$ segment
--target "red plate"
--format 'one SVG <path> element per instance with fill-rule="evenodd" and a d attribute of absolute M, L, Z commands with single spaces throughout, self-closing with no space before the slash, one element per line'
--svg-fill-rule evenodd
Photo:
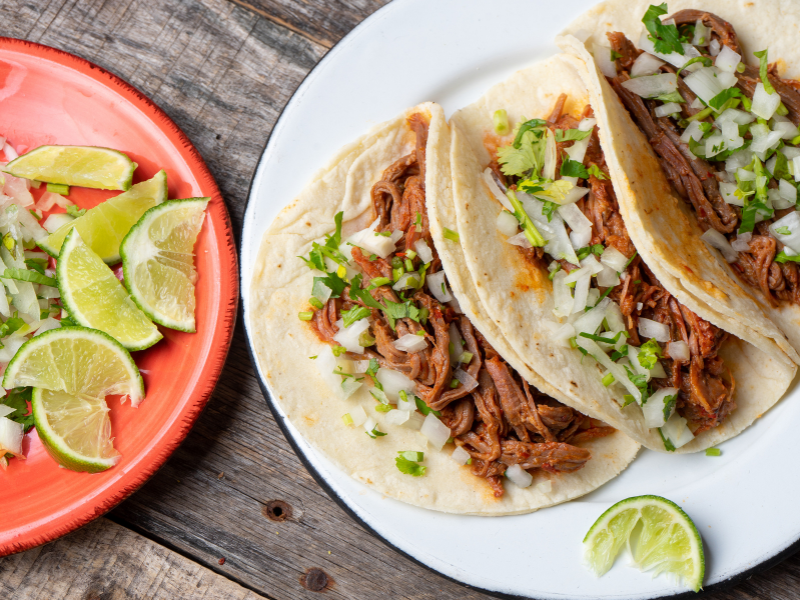
<path fill-rule="evenodd" d="M 146 382 L 146 398 L 137 409 L 109 398 L 115 446 L 123 456 L 118 465 L 103 473 L 93 475 L 63 470 L 46 454 L 34 430 L 27 436 L 24 444 L 27 460 L 11 460 L 7 471 L 0 470 L 0 556 L 37 546 L 67 533 L 102 515 L 142 485 L 165 461 L 185 437 L 208 400 L 220 374 L 231 340 L 238 302 L 237 259 L 229 217 L 219 191 L 201 156 L 180 129 L 151 101 L 127 83 L 86 60 L 52 48 L 20 40 L 0 37 L 0 132 L 14 147 L 52 144 L 105 146 L 126 152 L 138 165 L 133 183 L 150 178 L 161 168 L 167 170 L 170 198 L 211 196 L 207 217 L 197 243 L 197 334 L 188 334 L 161 328 L 165 338 L 151 349 L 133 354 Z M 70 198 L 82 207 L 90 207 L 118 193 L 74 188 Z"/>

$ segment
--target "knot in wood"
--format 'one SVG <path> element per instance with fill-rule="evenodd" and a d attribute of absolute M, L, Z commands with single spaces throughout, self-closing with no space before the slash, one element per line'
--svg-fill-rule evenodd
<path fill-rule="evenodd" d="M 329 587 L 333 580 L 321 569 L 315 567 L 307 569 L 300 579 L 300 584 L 306 589 L 315 592 L 323 592 Z"/>
<path fill-rule="evenodd" d="M 292 518 L 293 511 L 291 505 L 281 500 L 270 500 L 262 509 L 262 514 L 270 520 L 277 522 L 282 522 Z"/>

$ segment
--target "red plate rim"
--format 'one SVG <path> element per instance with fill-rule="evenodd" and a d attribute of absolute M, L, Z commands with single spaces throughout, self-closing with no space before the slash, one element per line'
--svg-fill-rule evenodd
<path fill-rule="evenodd" d="M 102 493 L 72 512 L 64 524 L 48 527 L 19 528 L 16 535 L 6 543 L 0 543 L 0 557 L 24 551 L 54 540 L 75 530 L 109 511 L 143 485 L 166 461 L 186 437 L 209 400 L 221 374 L 232 340 L 239 302 L 238 259 L 229 213 L 214 179 L 203 158 L 183 131 L 167 114 L 143 93 L 116 75 L 85 59 L 62 50 L 34 42 L 15 38 L 0 36 L 0 48 L 26 53 L 54 62 L 67 69 L 75 70 L 109 88 L 125 100 L 137 106 L 173 143 L 175 149 L 190 168 L 200 184 L 212 198 L 208 209 L 210 217 L 220 229 L 222 238 L 217 237 L 224 264 L 230 267 L 217 274 L 224 306 L 223 317 L 215 326 L 209 353 L 206 358 L 201 377 L 195 383 L 191 399 L 186 405 L 180 419 L 176 420 L 166 435 L 157 440 L 149 454 L 151 459 L 147 465 L 118 479 Z"/>

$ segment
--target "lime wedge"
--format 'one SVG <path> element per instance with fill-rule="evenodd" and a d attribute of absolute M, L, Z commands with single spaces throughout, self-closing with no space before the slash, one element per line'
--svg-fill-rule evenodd
<path fill-rule="evenodd" d="M 111 435 L 111 425 L 105 400 L 81 394 L 76 395 L 34 387 L 32 395 L 32 412 L 38 435 L 48 453 L 61 465 L 74 471 L 96 473 L 112 467 L 119 461 L 120 455 L 113 447 Z"/>
<path fill-rule="evenodd" d="M 195 332 L 195 283 L 197 278 L 194 262 L 194 246 L 203 222 L 207 204 L 210 198 L 205 197 L 168 201 L 147 211 L 123 240 L 120 250 L 123 260 L 123 268 L 125 284 L 136 303 L 150 319 L 166 327 L 189 332 Z"/>
<path fill-rule="evenodd" d="M 133 173 L 137 166 L 128 156 L 116 150 L 101 147 L 81 146 L 61 146 L 50 145 L 39 147 L 13 160 L 6 166 L 5 171 L 17 177 L 64 185 L 113 190 L 130 190 Z"/>
<path fill-rule="evenodd" d="M 610 507 L 591 527 L 584 540 L 585 558 L 590 568 L 600 577 L 610 569 L 623 546 L 627 545 L 631 552 L 635 563 L 643 571 L 654 571 L 653 576 L 666 572 L 680 577 L 696 592 L 702 588 L 705 566 L 703 547 L 700 536 L 694 524 L 685 512 L 673 502 L 662 497 L 651 495 L 644 495 L 623 500 Z"/>
<path fill-rule="evenodd" d="M 142 350 L 151 346 L 163 338 L 158 329 L 136 305 L 131 299 L 127 291 L 108 266 L 82 240 L 77 230 L 73 229 L 67 235 L 57 261 L 57 281 L 62 303 L 70 315 L 78 324 L 108 333 L 130 351 Z"/>
<path fill-rule="evenodd" d="M 108 395 L 128 395 L 133 406 L 137 406 L 145 396 L 144 384 L 134 361 L 126 349 L 112 337 L 100 331 L 77 326 L 53 329 L 32 338 L 19 349 L 9 364 L 3 378 L 3 385 L 6 389 L 29 386 L 63 392 L 70 395 L 84 395 L 94 398 L 103 398 Z"/>
<path fill-rule="evenodd" d="M 115 264 L 120 261 L 119 247 L 122 240 L 131 228 L 147 210 L 167 200 L 167 181 L 166 172 L 162 170 L 149 180 L 134 185 L 126 192 L 110 199 L 89 210 L 82 216 L 64 225 L 37 244 L 52 257 L 57 258 L 67 233 L 73 228 L 77 229 L 86 244 L 108 264 Z"/>

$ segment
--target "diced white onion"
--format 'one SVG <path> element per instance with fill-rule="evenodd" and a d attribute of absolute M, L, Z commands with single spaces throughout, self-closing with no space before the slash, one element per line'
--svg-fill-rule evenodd
<path fill-rule="evenodd" d="M 792 158 L 790 167 L 791 166 L 794 177 L 794 180 L 800 182 L 800 155 Z M 789 148 L 784 148 L 787 149 Z"/>
<path fill-rule="evenodd" d="M 797 188 L 789 182 L 785 180 L 781 179 L 779 183 L 779 190 L 781 198 L 782 198 L 791 204 L 789 206 L 779 207 L 776 206 L 775 208 L 787 208 L 790 206 L 795 204 L 797 200 Z"/>
<path fill-rule="evenodd" d="M 622 85 L 631 92 L 645 98 L 652 98 L 671 93 L 677 90 L 677 82 L 675 73 L 663 73 L 661 74 L 639 77 L 622 82 Z"/>
<path fill-rule="evenodd" d="M 363 422 L 363 427 L 366 432 L 371 433 L 378 425 L 376 420 L 374 417 L 368 416 L 364 423 Z"/>
<path fill-rule="evenodd" d="M 10 406 L 6 405 L 0 405 L 0 417 L 5 417 L 10 414 L 14 412 L 15 412 L 16 409 Z"/>
<path fill-rule="evenodd" d="M 593 129 L 597 122 L 597 119 L 592 117 L 588 117 L 582 119 L 577 128 L 581 131 L 589 131 Z M 585 139 L 589 139 L 588 137 Z"/>
<path fill-rule="evenodd" d="M 466 371 L 460 368 L 459 368 L 454 371 L 454 377 L 464 386 L 464 390 L 470 391 L 478 387 L 478 381 L 473 377 Z"/>
<path fill-rule="evenodd" d="M 407 399 L 403 400 L 400 396 L 396 403 L 398 410 L 403 411 L 413 411 L 417 409 L 415 397 L 406 395 Z"/>
<path fill-rule="evenodd" d="M 552 325 L 556 326 L 552 331 L 551 339 L 559 346 L 568 348 L 571 347 L 569 340 L 577 335 L 577 333 L 573 325 L 569 323 L 565 323 L 562 325 L 558 326 L 554 322 Z M 550 324 L 550 322 L 546 321 L 544 323 Z"/>
<path fill-rule="evenodd" d="M 393 402 L 397 402 L 400 397 L 399 392 L 404 390 L 408 396 L 416 393 L 416 384 L 404 374 L 387 368 L 380 368 L 376 375 L 377 380 L 383 385 L 383 390 L 388 398 Z"/>
<path fill-rule="evenodd" d="M 769 120 L 773 116 L 781 101 L 780 95 L 776 92 L 769 94 L 764 87 L 763 83 L 759 82 L 756 86 L 752 102 L 751 112 L 764 119 Z"/>
<path fill-rule="evenodd" d="M 412 334 L 407 334 L 392 342 L 393 346 L 398 350 L 410 353 L 418 352 L 427 348 L 427 341 L 425 337 Z"/>
<path fill-rule="evenodd" d="M 574 232 L 582 232 L 586 230 L 591 231 L 592 223 L 575 204 L 566 204 L 558 208 L 557 212 L 564 220 Z"/>
<path fill-rule="evenodd" d="M 726 142 L 721 134 L 715 134 L 706 139 L 705 146 L 705 157 L 711 157 L 727 149 Z"/>
<path fill-rule="evenodd" d="M 445 273 L 443 270 L 436 273 L 426 276 L 426 283 L 429 290 L 432 294 L 439 302 L 444 303 L 451 301 L 452 297 L 445 283 Z"/>
<path fill-rule="evenodd" d="M 583 311 L 587 305 L 588 299 L 588 293 L 591 281 L 591 275 L 587 272 L 578 279 L 575 285 L 575 290 L 574 303 L 572 311 L 573 314 Z"/>
<path fill-rule="evenodd" d="M 553 289 L 554 307 L 553 312 L 558 317 L 566 317 L 572 313 L 573 302 L 574 303 L 571 290 L 567 285 L 565 281 L 567 275 L 562 269 L 555 274 L 553 281 Z"/>
<path fill-rule="evenodd" d="M 420 239 L 414 242 L 414 248 L 420 258 L 424 263 L 428 263 L 432 262 L 433 258 L 433 252 L 424 239 Z"/>
<path fill-rule="evenodd" d="M 352 361 L 352 373 L 358 374 L 366 373 L 369 368 L 370 364 L 370 360 L 361 360 L 357 361 Z"/>
<path fill-rule="evenodd" d="M 665 343 L 670 341 L 670 335 L 669 328 L 666 324 L 640 317 L 638 321 L 638 331 L 641 336 L 648 339 L 655 338 L 657 342 Z"/>
<path fill-rule="evenodd" d="M 781 154 L 782 152 L 789 162 L 792 162 L 793 158 L 800 157 L 800 148 L 790 146 L 786 146 L 780 150 Z"/>
<path fill-rule="evenodd" d="M 737 237 L 731 244 L 732 249 L 738 252 L 744 252 L 749 251 L 750 247 L 749 242 L 749 238 L 744 238 L 744 234 Z"/>
<path fill-rule="evenodd" d="M 709 51 L 712 56 L 717 56 L 721 50 L 721 46 L 720 42 L 716 39 L 712 39 L 709 45 Z"/>
<path fill-rule="evenodd" d="M 61 195 L 51 192 L 45 192 L 36 204 L 36 208 L 42 211 L 49 211 L 55 205 L 65 208 L 72 203 Z"/>
<path fill-rule="evenodd" d="M 496 222 L 497 229 L 503 234 L 509 237 L 516 235 L 519 231 L 519 222 L 511 213 L 503 209 L 498 215 Z"/>
<path fill-rule="evenodd" d="M 524 248 L 532 248 L 532 245 L 525 234 L 525 232 L 520 232 L 506 240 L 507 243 Z"/>
<path fill-rule="evenodd" d="M 705 46 L 709 45 L 711 36 L 709 28 L 705 26 L 700 18 L 696 21 L 693 39 L 691 40 L 691 44 L 695 46 Z"/>
<path fill-rule="evenodd" d="M 725 170 L 728 172 L 735 172 L 740 168 L 748 165 L 752 162 L 753 156 L 753 152 L 748 149 L 743 149 L 731 155 L 725 162 Z"/>
<path fill-rule="evenodd" d="M 546 140 L 544 158 L 544 163 L 542 171 L 542 176 L 547 179 L 555 180 L 557 159 L 557 153 L 555 137 L 550 129 L 546 129 Z"/>
<path fill-rule="evenodd" d="M 563 206 L 575 203 L 586 195 L 590 192 L 589 188 L 583 187 L 579 187 L 573 183 L 573 187 L 568 191 L 566 193 L 561 203 Z M 566 177 L 561 179 L 567 179 Z"/>
<path fill-rule="evenodd" d="M 726 149 L 735 149 L 741 147 L 744 143 L 743 137 L 739 135 L 739 125 L 732 121 L 725 121 L 721 123 L 717 123 L 720 127 L 722 136 L 726 143 Z"/>
<path fill-rule="evenodd" d="M 691 357 L 689 345 L 683 341 L 672 341 L 667 344 L 667 350 L 670 357 L 674 360 L 689 361 Z"/>
<path fill-rule="evenodd" d="M 514 209 L 506 195 L 501 190 L 494 178 L 492 170 L 487 167 L 482 174 L 483 179 L 496 199 L 499 201 L 504 208 L 513 213 Z"/>
<path fill-rule="evenodd" d="M 22 456 L 23 425 L 15 422 L 5 417 L 0 417 L 0 454 L 10 453 L 16 456 Z"/>
<path fill-rule="evenodd" d="M 450 429 L 445 425 L 431 412 L 425 418 L 420 431 L 428 440 L 432 447 L 437 450 L 441 450 L 451 435 Z"/>
<path fill-rule="evenodd" d="M 565 151 L 572 160 L 583 163 L 588 146 L 592 136 L 588 136 L 582 140 L 578 140 L 573 143 L 573 145 L 565 149 Z"/>
<path fill-rule="evenodd" d="M 646 52 L 642 52 L 634 62 L 631 68 L 631 76 L 635 78 L 656 73 L 665 62 Z"/>
<path fill-rule="evenodd" d="M 403 425 L 408 428 L 414 430 L 420 430 L 426 418 L 418 412 L 410 412 L 409 415 L 409 419 Z"/>
<path fill-rule="evenodd" d="M 639 348 L 633 345 L 629 345 L 628 353 L 628 357 L 632 366 L 634 367 L 634 370 L 637 374 L 645 376 L 646 381 L 649 381 L 651 377 L 651 371 L 640 364 L 638 356 L 640 352 Z"/>
<path fill-rule="evenodd" d="M 719 115 L 716 119 L 716 123 L 720 124 L 724 122 L 734 122 L 738 125 L 745 125 L 751 123 L 756 120 L 756 117 L 750 113 L 733 108 L 728 108 Z"/>
<path fill-rule="evenodd" d="M 693 109 L 697 110 L 701 110 L 705 108 L 705 106 L 701 100 L 699 98 L 695 97 L 693 101 L 691 102 L 690 107 Z"/>
<path fill-rule="evenodd" d="M 685 445 L 694 439 L 694 436 L 688 427 L 686 419 L 679 416 L 676 411 L 661 429 L 664 436 L 670 440 L 673 446 L 677 449 Z"/>
<path fill-rule="evenodd" d="M 727 262 L 735 262 L 739 256 L 733 249 L 724 235 L 712 228 L 710 228 L 700 237 L 710 245 L 720 251 Z"/>
<path fill-rule="evenodd" d="M 750 148 L 756 155 L 764 154 L 769 150 L 777 147 L 781 140 L 782 132 L 778 131 L 767 131 L 766 135 L 759 135 L 753 132 L 754 125 L 751 129 L 751 133 L 753 133 L 753 141 Z"/>
<path fill-rule="evenodd" d="M 653 41 L 649 39 L 649 32 L 645 29 L 641 35 L 638 47 L 642 50 L 659 58 L 677 67 L 682 67 L 693 57 L 692 54 L 699 55 L 697 51 L 691 48 L 694 52 L 690 53 L 685 50 L 683 55 L 676 52 L 672 52 L 668 54 L 659 53 L 655 51 L 655 47 Z"/>
<path fill-rule="evenodd" d="M 786 140 L 790 140 L 797 136 L 800 133 L 797 126 L 790 122 L 776 122 L 773 126 L 773 131 L 781 133 L 781 139 Z"/>
<path fill-rule="evenodd" d="M 667 397 L 676 395 L 679 392 L 677 388 L 672 387 L 668 388 L 660 388 L 649 398 L 642 408 L 645 421 L 645 425 L 649 428 L 661 427 L 665 425 L 667 418 L 665 418 L 664 411 Z M 673 403 L 672 409 L 666 417 L 670 417 L 675 407 Z"/>
<path fill-rule="evenodd" d="M 614 269 L 605 265 L 602 271 L 597 275 L 597 284 L 602 287 L 614 287 L 620 284 L 620 278 L 618 272 Z"/>
<path fill-rule="evenodd" d="M 470 454 L 460 446 L 458 446 L 451 455 L 451 457 L 457 464 L 461 465 L 465 465 L 470 458 Z"/>
<path fill-rule="evenodd" d="M 377 235 L 375 230 L 380 220 L 376 219 L 369 228 L 360 231 L 351 236 L 348 241 L 354 245 L 362 248 L 368 252 L 373 253 L 384 259 L 396 250 L 396 245 L 390 236 Z"/>
<path fill-rule="evenodd" d="M 607 246 L 600 257 L 600 262 L 618 272 L 623 272 L 628 261 L 628 258 L 618 250 L 611 246 Z"/>
<path fill-rule="evenodd" d="M 717 79 L 723 87 L 725 89 L 735 86 L 737 82 L 736 74 L 717 70 L 716 77 L 717 75 Z"/>
<path fill-rule="evenodd" d="M 793 249 L 796 253 L 800 253 L 800 213 L 793 211 L 772 223 L 769 227 L 770 233 L 777 239 L 787 246 Z M 791 232 L 787 235 L 780 233 L 776 230 L 786 227 Z"/>
<path fill-rule="evenodd" d="M 342 318 L 335 323 L 339 330 L 333 337 L 334 341 L 345 347 L 348 352 L 352 352 L 358 354 L 364 353 L 364 348 L 359 342 L 360 335 L 368 330 L 370 324 L 368 319 L 362 319 L 353 323 L 346 329 Z"/>
<path fill-rule="evenodd" d="M 659 106 L 655 107 L 655 115 L 658 117 L 662 117 L 671 115 L 677 113 L 681 112 L 681 105 L 675 102 L 670 102 Z"/>
<path fill-rule="evenodd" d="M 594 335 L 597 332 L 605 318 L 607 307 L 611 302 L 607 297 L 596 306 L 578 317 L 572 324 L 576 334 L 585 333 Z"/>
<path fill-rule="evenodd" d="M 344 378 L 340 385 L 345 399 L 349 398 L 353 394 L 363 386 L 362 382 L 357 381 L 352 378 Z M 36 333 L 39 335 L 39 332 Z"/>
<path fill-rule="evenodd" d="M 620 308 L 615 302 L 610 302 L 606 307 L 606 313 L 605 317 L 609 332 L 611 332 L 612 336 L 621 331 L 626 331 L 627 328 L 624 322 Z M 620 345 L 624 345 L 626 338 L 622 335 L 619 342 Z"/>
<path fill-rule="evenodd" d="M 569 234 L 569 238 L 573 248 L 578 249 L 582 248 L 587 246 L 591 240 L 591 236 L 592 232 L 591 228 L 579 231 L 573 231 Z"/>
<path fill-rule="evenodd" d="M 411 413 L 409 411 L 401 410 L 391 410 L 386 414 L 385 419 L 388 424 L 395 425 L 402 425 L 408 421 L 410 417 Z"/>
<path fill-rule="evenodd" d="M 600 291 L 595 287 L 590 287 L 587 298 L 587 307 L 592 307 L 596 305 L 600 298 Z"/>
<path fill-rule="evenodd" d="M 700 98 L 707 103 L 726 88 L 717 77 L 715 71 L 710 67 L 703 67 L 685 77 L 684 81 L 689 88 Z"/>
<path fill-rule="evenodd" d="M 594 43 L 592 53 L 597 64 L 604 76 L 611 78 L 616 77 L 617 73 L 615 61 L 611 60 L 611 48 Z"/>
<path fill-rule="evenodd" d="M 518 464 L 514 464 L 507 468 L 505 474 L 507 478 L 519 488 L 528 488 L 532 483 L 533 479 L 532 475 L 525 470 Z"/>
<path fill-rule="evenodd" d="M 53 213 L 47 217 L 43 224 L 45 230 L 51 234 L 67 223 L 73 221 L 73 217 L 65 213 Z"/>

